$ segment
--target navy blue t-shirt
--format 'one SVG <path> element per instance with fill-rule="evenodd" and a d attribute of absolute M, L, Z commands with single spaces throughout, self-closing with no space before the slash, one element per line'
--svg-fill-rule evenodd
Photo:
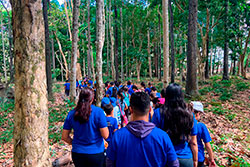
<path fill-rule="evenodd" d="M 66 87 L 65 90 L 70 90 L 70 83 L 68 82 L 63 85 Z"/>
<path fill-rule="evenodd" d="M 110 142 L 114 133 L 114 130 L 117 129 L 118 129 L 118 124 L 116 119 L 112 117 L 106 117 L 108 127 L 109 131 L 109 137 L 105 140 L 109 143 Z"/>
<path fill-rule="evenodd" d="M 205 158 L 204 150 L 204 146 L 202 142 L 203 141 L 205 143 L 207 143 L 213 140 L 211 138 L 209 132 L 205 124 L 200 122 L 197 124 L 198 132 L 197 136 L 198 152 L 198 161 L 200 162 L 204 162 Z"/>
<path fill-rule="evenodd" d="M 137 137 L 133 134 L 125 127 L 120 129 L 115 132 L 109 145 L 107 151 L 107 157 L 114 162 L 115 162 L 117 167 L 164 167 L 168 164 L 176 160 L 177 158 L 173 145 L 167 133 L 156 127 L 152 131 L 149 135 L 144 138 Z"/>
<path fill-rule="evenodd" d="M 102 128 L 107 127 L 107 123 L 106 118 L 104 112 L 101 108 L 91 105 L 91 109 L 92 109 L 90 117 L 88 122 L 82 124 L 81 125 L 79 121 L 75 121 L 74 118 L 75 110 L 71 110 L 68 114 L 65 120 L 64 124 L 63 129 L 68 130 L 74 129 L 74 134 L 72 144 L 72 152 L 78 153 L 91 154 L 95 154 L 100 153 L 104 151 L 104 144 L 103 139 L 100 132 L 100 128 Z"/>
<path fill-rule="evenodd" d="M 184 141 L 177 145 L 174 145 L 175 150 L 178 158 L 183 159 L 188 159 L 192 158 L 192 152 L 190 147 L 187 141 L 184 140 Z M 163 129 L 164 127 L 164 119 L 161 119 L 161 117 L 160 108 L 158 108 L 154 110 L 154 114 L 152 120 L 152 121 L 156 126 L 157 127 Z M 193 136 L 197 135 L 197 121 L 194 117 L 194 124 L 191 132 L 191 136 Z"/>
<path fill-rule="evenodd" d="M 111 97 L 113 93 L 113 89 L 116 88 L 117 89 L 117 93 L 119 89 L 116 87 L 111 87 L 107 90 L 106 95 L 108 94 L 110 98 Z"/>

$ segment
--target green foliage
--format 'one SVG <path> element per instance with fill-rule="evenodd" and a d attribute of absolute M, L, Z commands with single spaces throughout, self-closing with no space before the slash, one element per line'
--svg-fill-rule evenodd
<path fill-rule="evenodd" d="M 212 91 L 212 88 L 210 87 L 205 87 L 201 89 L 200 88 L 199 92 L 201 95 L 205 95 L 211 91 Z"/>
<path fill-rule="evenodd" d="M 1 98 L 0 99 L 0 104 L 1 108 L 0 109 L 0 127 L 4 129 L 2 131 L 1 129 L 0 140 L 0 144 L 2 145 L 4 143 L 10 142 L 13 137 L 13 131 L 14 125 L 13 118 L 14 102 L 13 100 L 9 100 Z"/>
<path fill-rule="evenodd" d="M 239 82 L 241 83 L 237 83 L 236 86 L 236 90 L 239 91 L 243 91 L 247 89 L 249 89 L 249 87 L 250 87 L 248 83 L 244 82 Z"/>
<path fill-rule="evenodd" d="M 218 107 L 212 107 L 211 110 L 214 114 L 223 115 L 228 111 L 224 109 L 220 106 L 216 106 Z"/>
<path fill-rule="evenodd" d="M 230 113 L 224 116 L 230 121 L 232 121 L 236 116 L 236 114 L 232 114 Z"/>

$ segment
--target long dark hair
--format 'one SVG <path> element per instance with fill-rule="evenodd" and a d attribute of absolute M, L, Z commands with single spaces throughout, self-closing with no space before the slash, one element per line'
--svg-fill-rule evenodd
<path fill-rule="evenodd" d="M 75 121 L 79 121 L 80 123 L 84 123 L 89 121 L 89 119 L 91 112 L 91 102 L 92 102 L 94 97 L 94 93 L 92 89 L 87 87 L 86 87 L 82 89 L 80 93 L 79 98 L 77 105 L 75 109 L 76 113 L 75 111 L 74 119 Z"/>
<path fill-rule="evenodd" d="M 165 103 L 161 109 L 162 115 L 163 113 L 162 117 L 164 120 L 164 125 L 163 130 L 165 130 L 169 135 L 174 145 L 178 144 L 182 141 L 188 139 L 192 129 L 193 125 L 193 116 L 191 112 L 189 112 L 187 107 L 184 101 L 184 98 L 181 86 L 177 84 L 173 83 L 168 86 L 163 93 L 165 97 Z"/>
<path fill-rule="evenodd" d="M 120 102 L 121 100 L 121 104 L 123 104 L 124 100 L 125 96 L 124 98 L 123 91 L 121 90 L 119 90 L 117 95 L 121 97 Z"/>

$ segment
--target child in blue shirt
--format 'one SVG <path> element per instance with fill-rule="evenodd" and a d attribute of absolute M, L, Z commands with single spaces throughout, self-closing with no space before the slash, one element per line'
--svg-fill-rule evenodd
<path fill-rule="evenodd" d="M 204 143 L 207 151 L 209 155 L 209 166 L 211 167 L 215 167 L 216 165 L 214 159 L 213 152 L 210 143 L 212 141 L 208 130 L 205 124 L 200 122 L 198 122 L 197 126 L 198 132 L 197 136 L 198 150 L 198 167 L 204 167 L 205 156 L 204 151 L 204 147 L 203 143 Z M 197 101 L 193 101 L 195 102 L 191 102 L 191 104 L 193 107 L 193 111 L 195 115 L 195 117 L 198 121 L 200 118 L 200 114 L 204 113 L 204 111 L 202 103 Z"/>
<path fill-rule="evenodd" d="M 105 140 L 109 143 L 111 140 L 114 133 L 118 128 L 118 124 L 116 119 L 113 117 L 114 113 L 112 104 L 105 104 L 107 105 L 103 105 L 105 106 L 103 107 L 106 114 L 106 118 L 109 131 L 109 137 Z"/>
<path fill-rule="evenodd" d="M 69 80 L 66 80 L 66 81 L 65 85 L 64 83 L 65 91 L 66 96 L 69 96 L 70 89 L 70 85 Z"/>
<path fill-rule="evenodd" d="M 152 123 L 148 122 L 148 117 L 149 111 L 153 109 L 150 106 L 150 100 L 148 95 L 144 92 L 138 92 L 133 94 L 132 94 L 130 103 L 131 105 L 132 121 L 128 123 L 126 127 L 117 130 L 112 138 L 107 150 L 107 167 L 115 166 L 120 167 L 166 167 L 164 166 L 173 167 L 179 167 L 179 163 L 172 143 L 168 135 L 163 131 L 158 128 Z"/>

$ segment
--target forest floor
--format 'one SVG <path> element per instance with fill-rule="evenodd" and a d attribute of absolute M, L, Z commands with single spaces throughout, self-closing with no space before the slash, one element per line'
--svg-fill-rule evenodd
<path fill-rule="evenodd" d="M 201 122 L 205 123 L 209 129 L 211 136 L 213 140 L 211 144 L 215 155 L 216 162 L 218 166 L 243 166 L 241 167 L 250 166 L 250 96 L 250 84 L 249 80 L 244 80 L 238 77 L 233 76 L 229 81 L 221 81 L 221 76 L 214 76 L 203 82 L 199 82 L 199 91 L 201 95 L 198 99 L 192 99 L 195 100 L 199 100 L 203 102 L 205 108 L 205 112 L 202 116 Z M 49 109 L 50 113 L 49 118 L 49 147 L 51 155 L 51 161 L 64 155 L 70 153 L 71 147 L 61 141 L 61 133 L 64 120 L 67 114 L 74 106 L 65 98 L 63 90 L 63 83 L 57 82 L 59 83 L 54 84 L 54 99 L 49 102 Z M 13 142 L 12 138 L 13 134 L 13 118 L 14 102 L 10 101 L 7 103 L 0 103 L 0 166 L 8 167 L 13 166 Z M 162 88 L 162 83 L 155 80 L 153 83 L 159 90 Z"/>

